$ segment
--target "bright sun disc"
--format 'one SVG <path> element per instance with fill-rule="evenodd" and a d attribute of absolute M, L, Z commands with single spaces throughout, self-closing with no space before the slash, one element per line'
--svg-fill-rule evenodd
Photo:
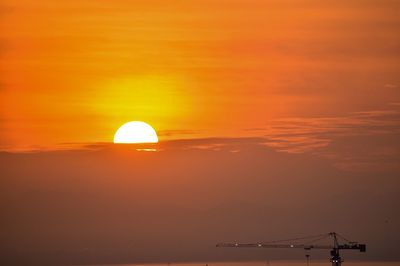
<path fill-rule="evenodd" d="M 114 136 L 114 143 L 123 143 L 127 144 L 132 143 L 132 144 L 137 143 L 158 143 L 158 138 L 156 132 L 150 125 L 144 122 L 137 121 L 133 121 L 124 124 L 118 129 Z"/>

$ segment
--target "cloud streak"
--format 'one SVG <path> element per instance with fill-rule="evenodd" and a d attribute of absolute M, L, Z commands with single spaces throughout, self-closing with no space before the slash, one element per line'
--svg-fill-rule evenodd
<path fill-rule="evenodd" d="M 327 158 L 337 160 L 337 165 L 342 168 L 351 169 L 358 169 L 357 165 L 363 168 L 377 168 L 377 164 L 382 163 L 387 159 L 392 167 L 399 161 L 400 151 L 400 111 L 398 107 L 391 105 L 391 109 L 354 112 L 347 116 L 335 117 L 315 117 L 291 118 L 276 120 L 264 129 L 264 133 L 267 140 L 264 144 L 279 151 L 291 153 L 310 153 L 326 157 Z M 388 167 L 387 162 L 383 164 Z"/>

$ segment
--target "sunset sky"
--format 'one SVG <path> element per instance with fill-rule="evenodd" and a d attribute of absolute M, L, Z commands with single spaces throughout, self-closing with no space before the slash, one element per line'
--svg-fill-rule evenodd
<path fill-rule="evenodd" d="M 382 0 L 318 1 L 217 1 L 211 0 L 193 1 L 45 1 L 6 1 L 2 3 L 1 112 L 1 147 L 7 150 L 40 148 L 53 149 L 59 143 L 109 142 L 120 124 L 132 120 L 143 120 L 154 126 L 163 139 L 193 138 L 216 136 L 222 137 L 259 136 L 269 132 L 249 132 L 252 128 L 265 129 L 276 124 L 276 120 L 295 118 L 307 123 L 309 119 L 322 118 L 344 120 L 360 112 L 398 112 L 400 99 L 399 51 L 400 33 L 399 2 Z M 316 127 L 320 126 L 319 120 L 312 120 Z M 358 124 L 357 118 L 350 126 Z"/>
<path fill-rule="evenodd" d="M 400 259 L 392 245 L 400 243 L 400 236 L 389 233 L 400 226 L 400 217 L 397 209 L 400 168 L 400 1 L 392 0 L 201 0 L 197 1 L 159 0 L 134 1 L 124 0 L 3 0 L 0 4 L 0 187 L 2 218 L 1 234 L 8 244 L 2 244 L 0 253 L 11 265 L 15 256 L 28 263 L 40 258 L 42 263 L 73 263 L 194 260 L 213 259 L 218 260 L 262 258 L 259 253 L 218 252 L 214 250 L 215 242 L 225 240 L 261 241 L 337 230 L 375 246 L 364 259 Z M 157 152 L 142 152 L 112 144 L 114 134 L 123 123 L 136 120 L 148 122 L 158 132 Z M 151 250 L 151 244 L 161 239 L 162 252 Z M 341 216 L 329 218 L 332 209 Z"/>

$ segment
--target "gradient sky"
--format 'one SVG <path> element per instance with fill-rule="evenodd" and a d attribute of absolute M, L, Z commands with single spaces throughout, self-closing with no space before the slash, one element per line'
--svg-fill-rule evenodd
<path fill-rule="evenodd" d="M 397 207 L 400 170 L 400 1 L 392 0 L 264 0 L 135 1 L 121 0 L 3 0 L 0 5 L 0 158 L 1 236 L 6 240 L 0 247 L 0 254 L 7 263 L 94 263 L 219 260 L 265 258 L 263 254 L 251 252 L 221 252 L 214 249 L 215 242 L 227 240 L 261 241 L 315 234 L 336 230 L 353 239 L 367 242 L 372 248 L 365 256 L 353 257 L 379 260 L 400 258 L 395 247 L 400 241 L 397 231 L 400 221 Z M 133 120 L 146 121 L 157 130 L 160 141 L 155 152 L 143 152 L 110 144 L 117 129 L 124 123 Z M 154 242 L 162 252 L 154 251 Z"/>
<path fill-rule="evenodd" d="M 1 148 L 8 149 L 52 148 L 59 143 L 109 142 L 117 128 L 126 121 L 139 120 L 148 122 L 171 139 L 186 137 L 225 136 L 237 137 L 249 134 L 248 129 L 268 127 L 276 119 L 286 118 L 337 117 L 350 116 L 355 112 L 366 112 L 393 109 L 400 101 L 399 2 L 382 0 L 318 1 L 238 1 L 216 1 L 212 0 L 192 1 L 51 1 L 2 1 L 1 114 Z"/>

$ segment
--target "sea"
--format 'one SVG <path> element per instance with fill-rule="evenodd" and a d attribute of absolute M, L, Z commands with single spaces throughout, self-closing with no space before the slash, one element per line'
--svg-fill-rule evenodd
<path fill-rule="evenodd" d="M 141 264 L 114 264 L 90 265 L 93 266 L 331 266 L 331 263 L 328 261 L 309 261 L 308 264 L 305 260 L 303 261 L 263 261 L 253 262 L 255 261 L 248 262 L 244 261 L 240 262 L 220 262 L 198 263 L 175 263 Z M 363 261 L 346 261 L 342 263 L 342 266 L 400 266 L 400 261 L 390 262 L 381 262 L 377 261 L 373 262 Z"/>

